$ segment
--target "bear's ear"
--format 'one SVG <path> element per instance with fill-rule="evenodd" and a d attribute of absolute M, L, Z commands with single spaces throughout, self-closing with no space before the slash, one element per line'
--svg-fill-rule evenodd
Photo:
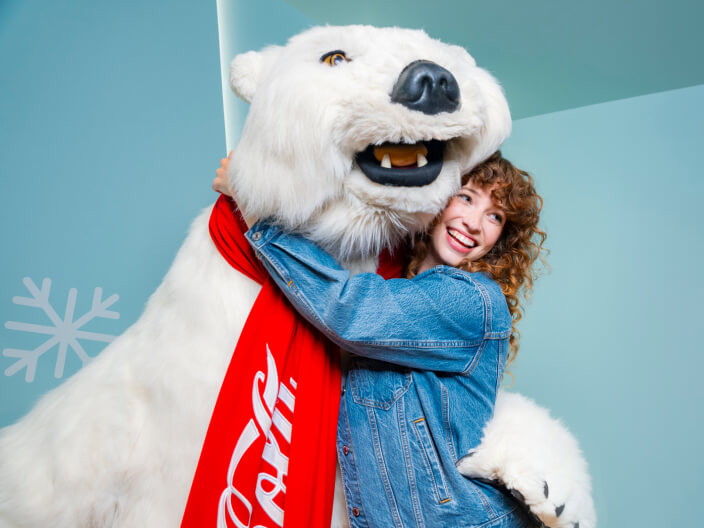
<path fill-rule="evenodd" d="M 448 49 L 449 48 L 450 52 L 455 54 L 462 58 L 462 60 L 469 62 L 472 66 L 476 66 L 476 61 L 469 53 L 466 49 L 460 46 L 447 44 Z"/>
<path fill-rule="evenodd" d="M 275 61 L 282 48 L 279 46 L 271 46 L 258 51 L 252 51 L 237 55 L 232 61 L 230 67 L 230 84 L 233 91 L 246 102 L 250 103 L 256 92 L 259 81 L 263 71 Z"/>
<path fill-rule="evenodd" d="M 479 69 L 480 75 L 475 79 L 483 94 L 485 102 L 485 120 L 484 125 L 480 131 L 477 143 L 472 150 L 471 161 L 472 167 L 481 162 L 493 154 L 510 135 L 512 127 L 512 122 L 507 100 L 501 87 L 495 79 L 486 71 Z"/>

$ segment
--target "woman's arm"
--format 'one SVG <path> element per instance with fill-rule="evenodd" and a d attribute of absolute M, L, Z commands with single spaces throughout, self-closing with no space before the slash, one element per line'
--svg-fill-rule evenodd
<path fill-rule="evenodd" d="M 470 274 L 453 268 L 439 267 L 421 274 L 414 278 L 385 280 L 378 275 L 369 273 L 352 276 L 315 244 L 301 237 L 285 233 L 276 227 L 259 222 L 246 235 L 269 272 L 299 312 L 337 344 L 358 355 L 420 369 L 459 372 L 467 371 L 482 348 L 486 339 L 507 337 L 511 325 L 505 301 L 497 285 L 482 275 Z M 497 322 L 497 316 L 506 320 Z"/>

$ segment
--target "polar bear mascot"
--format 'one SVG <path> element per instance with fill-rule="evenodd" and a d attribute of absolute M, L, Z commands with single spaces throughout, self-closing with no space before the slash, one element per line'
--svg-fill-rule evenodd
<path fill-rule="evenodd" d="M 498 84 L 464 49 L 434 40 L 421 31 L 357 26 L 314 28 L 292 38 L 286 45 L 238 55 L 232 63 L 231 87 L 251 106 L 230 170 L 244 214 L 270 218 L 317 241 L 349 269 L 374 270 L 379 252 L 427 225 L 460 186 L 460 175 L 491 155 L 509 134 L 511 125 L 507 103 Z M 85 368 L 43 398 L 27 416 L 0 433 L 0 527 L 176 527 L 180 523 L 215 402 L 237 339 L 261 286 L 233 269 L 216 250 L 208 232 L 209 209 L 196 219 L 168 274 L 149 300 L 141 318 Z M 571 436 L 533 403 L 501 395 L 496 417 L 487 428 L 485 442 L 460 462 L 460 469 L 470 475 L 502 482 L 544 519 L 556 526 L 594 526 L 589 481 L 579 450 Z M 371 146 L 383 143 L 422 144 L 428 148 L 414 169 L 399 170 L 381 164 L 368 155 Z"/>

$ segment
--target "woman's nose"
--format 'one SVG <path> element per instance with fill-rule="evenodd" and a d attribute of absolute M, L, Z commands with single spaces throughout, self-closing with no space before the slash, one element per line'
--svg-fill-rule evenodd
<path fill-rule="evenodd" d="M 480 230 L 481 215 L 478 211 L 474 210 L 467 213 L 463 218 L 463 222 L 465 226 L 469 232 L 476 232 Z"/>

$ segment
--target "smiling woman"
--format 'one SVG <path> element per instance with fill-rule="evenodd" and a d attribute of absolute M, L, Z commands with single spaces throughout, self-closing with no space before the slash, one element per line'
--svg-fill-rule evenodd
<path fill-rule="evenodd" d="M 429 249 L 419 269 L 419 273 L 437 265 L 457 266 L 464 259 L 475 261 L 489 252 L 501 235 L 504 224 L 504 216 L 501 207 L 494 202 L 491 196 L 491 189 L 484 189 L 469 181 L 461 189 L 448 205 L 436 222 L 431 233 Z"/>
<path fill-rule="evenodd" d="M 247 234 L 260 260 L 297 310 L 335 343 L 352 354 L 340 409 L 337 433 L 339 463 L 349 517 L 360 518 L 371 526 L 401 524 L 443 526 L 456 526 L 458 518 L 474 526 L 522 528 L 530 525 L 513 499 L 521 493 L 510 495 L 499 487 L 466 478 L 457 469 L 458 453 L 467 453 L 478 444 L 485 423 L 491 418 L 505 366 L 516 354 L 518 334 L 514 325 L 520 317 L 519 294 L 532 286 L 532 265 L 540 256 L 545 235 L 537 226 L 542 203 L 528 174 L 519 170 L 497 152 L 463 178 L 463 185 L 415 246 L 406 279 L 386 279 L 370 272 L 352 276 L 316 245 L 264 221 L 254 225 Z M 420 150 L 415 144 L 402 147 L 384 145 L 374 148 L 377 161 L 403 169 L 416 166 Z M 214 187 L 221 187 L 229 160 L 223 160 Z M 403 450 L 405 457 L 388 456 Z"/>
<path fill-rule="evenodd" d="M 528 173 L 517 168 L 497 151 L 487 160 L 462 178 L 462 187 L 432 224 L 426 233 L 418 234 L 407 270 L 407 277 L 411 278 L 434 267 L 442 265 L 456 267 L 465 271 L 486 273 L 498 283 L 507 301 L 513 322 L 510 343 L 511 349 L 508 361 L 512 361 L 517 351 L 518 333 L 514 326 L 521 318 L 520 296 L 530 292 L 535 278 L 534 262 L 542 256 L 546 234 L 537 226 L 544 201 L 536 191 L 531 177 Z M 214 190 L 236 197 L 227 184 L 227 170 L 232 153 L 222 160 L 213 183 Z M 406 145 L 401 149 L 384 145 L 373 150 L 377 158 L 395 156 L 399 158 L 417 151 L 417 146 Z M 255 223 L 255 218 L 246 218 L 247 225 Z"/>
<path fill-rule="evenodd" d="M 466 271 L 488 273 L 500 286 L 506 298 L 513 321 L 510 343 L 511 349 L 508 361 L 513 361 L 517 352 L 518 333 L 515 327 L 521 316 L 519 297 L 531 290 L 535 276 L 532 264 L 541 257 L 546 234 L 537 226 L 543 202 L 536 191 L 530 175 L 514 166 L 497 151 L 486 161 L 464 176 L 462 188 L 450 201 L 443 213 L 437 217 L 427 234 L 420 236 L 416 243 L 414 254 L 408 267 L 408 276 L 413 277 L 437 265 L 453 266 Z"/>

